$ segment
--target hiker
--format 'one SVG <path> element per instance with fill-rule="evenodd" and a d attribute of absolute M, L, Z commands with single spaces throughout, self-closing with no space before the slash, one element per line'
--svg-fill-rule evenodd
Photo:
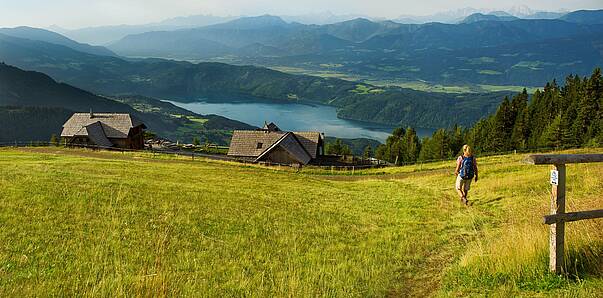
<path fill-rule="evenodd" d="M 460 197 L 463 204 L 468 205 L 469 203 L 467 197 L 470 187 L 473 177 L 477 183 L 478 179 L 478 170 L 476 158 L 473 155 L 472 148 L 468 145 L 463 145 L 463 154 L 457 158 L 457 163 L 455 171 L 456 181 L 456 189 Z"/>

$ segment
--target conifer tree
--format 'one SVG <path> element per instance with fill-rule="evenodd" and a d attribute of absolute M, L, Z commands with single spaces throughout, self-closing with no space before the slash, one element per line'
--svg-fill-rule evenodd
<path fill-rule="evenodd" d="M 506 96 L 503 101 L 499 107 L 493 119 L 493 129 L 491 132 L 492 135 L 490 147 L 495 151 L 506 151 L 510 146 L 510 139 L 512 130 L 513 114 L 510 101 Z"/>
<path fill-rule="evenodd" d="M 419 157 L 420 147 L 420 142 L 415 129 L 411 128 L 407 128 L 405 133 L 402 139 L 402 144 L 406 147 L 404 151 L 405 155 L 404 156 L 404 162 L 412 162 L 416 161 Z"/>
<path fill-rule="evenodd" d="M 562 131 L 561 121 L 562 117 L 559 115 L 547 126 L 540 138 L 538 145 L 542 148 L 557 148 L 561 147 Z"/>
<path fill-rule="evenodd" d="M 50 142 L 49 142 L 51 146 L 58 146 L 59 144 L 59 140 L 56 134 L 52 134 L 50 140 Z"/>
<path fill-rule="evenodd" d="M 363 157 L 368 159 L 373 157 L 373 150 L 370 144 L 364 148 Z"/>

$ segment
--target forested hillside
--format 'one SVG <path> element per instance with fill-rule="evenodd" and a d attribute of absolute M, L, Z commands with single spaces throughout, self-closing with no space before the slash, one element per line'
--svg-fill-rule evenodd
<path fill-rule="evenodd" d="M 424 160 L 443 159 L 452 157 L 459 153 L 463 144 L 471 144 L 478 153 L 506 152 L 516 150 L 547 148 L 603 147 L 603 79 L 600 68 L 596 68 L 590 77 L 583 77 L 571 75 L 567 77 L 562 87 L 556 81 L 548 82 L 542 91 L 538 90 L 533 94 L 531 100 L 525 90 L 511 98 L 505 97 L 495 113 L 483 119 L 468 129 L 458 126 L 451 129 L 438 129 L 432 137 L 419 140 L 414 129 L 396 129 L 384 145 L 377 147 L 376 157 L 393 162 L 403 163 Z"/>
<path fill-rule="evenodd" d="M 190 141 L 195 137 L 224 145 L 229 142 L 230 134 L 233 129 L 247 129 L 252 127 L 240 122 L 213 115 L 207 116 L 199 115 L 152 98 L 121 98 L 117 101 L 110 98 L 98 96 L 83 90 L 64 84 L 58 83 L 46 75 L 38 72 L 28 71 L 0 63 L 0 142 L 25 141 L 47 141 L 52 134 L 60 134 L 62 126 L 72 113 L 93 111 L 104 112 L 130 113 L 142 120 L 150 130 L 156 133 L 161 137 L 184 141 Z"/>
<path fill-rule="evenodd" d="M 289 74 L 255 66 L 238 66 L 219 63 L 192 63 L 158 59 L 129 60 L 113 57 L 92 55 L 76 51 L 68 47 L 37 41 L 21 39 L 0 34 L 0 60 L 25 69 L 43 72 L 56 79 L 98 94 L 110 96 L 127 94 L 182 101 L 193 101 L 203 98 L 227 101 L 241 99 L 321 103 L 339 107 L 339 117 L 355 120 L 395 125 L 411 125 L 427 128 L 449 127 L 455 123 L 471 125 L 482 117 L 493 112 L 505 93 L 492 93 L 484 94 L 466 93 L 456 94 L 432 93 L 394 87 L 381 87 L 338 79 Z"/>
<path fill-rule="evenodd" d="M 0 105 L 0 143 L 7 145 L 5 143 L 39 141 L 49 141 L 53 134 L 56 136 L 60 135 L 62 125 L 73 114 L 72 110 L 60 108 L 44 107 L 8 106 L 4 106 Z"/>

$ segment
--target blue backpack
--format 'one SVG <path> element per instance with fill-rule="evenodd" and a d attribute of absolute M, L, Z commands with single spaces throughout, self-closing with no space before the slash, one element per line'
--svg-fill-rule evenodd
<path fill-rule="evenodd" d="M 462 179 L 467 180 L 473 179 L 475 173 L 474 172 L 474 157 L 470 156 L 472 157 L 463 157 L 463 159 L 461 163 L 461 170 L 460 168 L 459 174 Z"/>

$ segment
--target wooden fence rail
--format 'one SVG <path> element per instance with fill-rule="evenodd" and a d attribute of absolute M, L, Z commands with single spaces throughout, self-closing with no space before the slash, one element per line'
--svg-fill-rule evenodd
<path fill-rule="evenodd" d="M 553 165 L 550 181 L 552 185 L 551 208 L 551 214 L 544 217 L 544 223 L 550 225 L 549 258 L 549 270 L 556 273 L 564 273 L 564 265 L 565 223 L 575 221 L 587 219 L 603 218 L 603 210 L 596 210 L 565 213 L 566 187 L 566 164 L 603 162 L 603 154 L 560 154 L 552 155 L 532 155 L 525 161 L 530 164 L 539 165 Z"/>

